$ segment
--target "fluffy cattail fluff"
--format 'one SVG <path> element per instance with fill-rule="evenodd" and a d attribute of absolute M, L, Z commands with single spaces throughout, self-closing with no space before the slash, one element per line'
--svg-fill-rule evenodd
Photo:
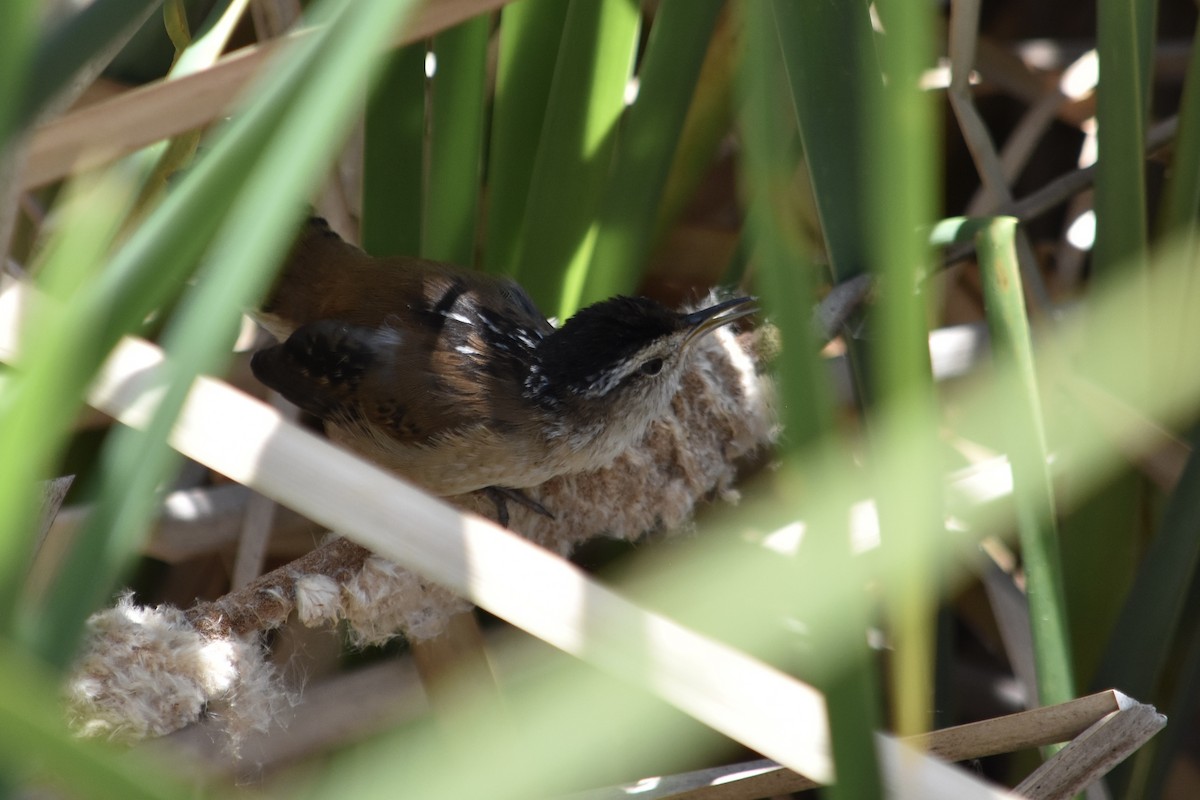
<path fill-rule="evenodd" d="M 357 644 L 379 643 L 400 634 L 417 641 L 440 635 L 448 619 L 470 605 L 446 590 L 347 541 L 335 538 L 310 554 L 213 603 L 199 605 L 186 614 L 172 609 L 139 609 L 127 600 L 92 618 L 90 638 L 69 686 L 71 716 L 77 730 L 87 735 L 156 736 L 193 722 L 206 710 L 219 709 L 233 740 L 246 731 L 263 729 L 289 696 L 246 637 L 281 625 L 294 609 L 304 624 L 317 626 L 346 620 Z M 554 513 L 553 520 L 510 502 L 510 527 L 549 549 L 565 555 L 587 540 L 601 536 L 633 541 L 651 531 L 677 530 L 686 524 L 697 504 L 713 497 L 735 500 L 734 482 L 739 464 L 771 444 L 777 435 L 770 380 L 759 371 L 763 355 L 772 349 L 770 328 L 739 335 L 724 328 L 697 342 L 669 414 L 653 423 L 640 443 L 602 469 L 560 476 L 526 492 Z M 496 506 L 484 493 L 474 493 L 450 499 L 465 509 L 495 517 Z"/>
<path fill-rule="evenodd" d="M 128 741 L 163 735 L 196 721 L 203 712 L 220 719 L 234 751 L 240 739 L 251 732 L 265 732 L 281 710 L 293 701 L 254 637 L 212 636 L 198 631 L 181 610 L 164 605 L 155 608 L 136 606 L 127 594 L 114 607 L 93 615 L 88 621 L 88 642 L 67 686 L 67 709 L 69 721 L 80 735 Z"/>

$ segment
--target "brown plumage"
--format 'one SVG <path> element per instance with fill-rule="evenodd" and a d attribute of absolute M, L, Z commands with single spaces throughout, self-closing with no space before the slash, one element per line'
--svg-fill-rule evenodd
<path fill-rule="evenodd" d="M 516 425 L 521 411 L 509 386 L 522 379 L 521 354 L 504 351 L 526 347 L 554 331 L 518 283 L 446 264 L 408 257 L 374 258 L 343 240 L 319 217 L 309 219 L 257 318 L 283 345 L 255 354 L 255 375 L 296 404 L 323 419 L 351 417 L 350 423 L 376 425 L 404 444 L 430 447 L 438 438 L 489 420 Z M 489 309 L 497 334 L 473 316 L 471 309 Z M 482 355 L 499 352 L 484 340 L 488 334 L 504 337 L 499 359 Z"/>
<path fill-rule="evenodd" d="M 489 487 L 526 488 L 555 476 L 603 466 L 639 438 L 649 422 L 664 412 L 676 388 L 690 340 L 747 313 L 745 297 L 690 314 L 676 313 L 643 298 L 614 298 L 583 310 L 557 330 L 538 311 L 524 290 L 512 281 L 430 261 L 407 258 L 374 258 L 342 240 L 319 218 L 308 222 L 258 317 L 282 343 L 257 353 L 251 363 L 257 378 L 299 406 L 325 420 L 329 437 L 445 496 Z"/>

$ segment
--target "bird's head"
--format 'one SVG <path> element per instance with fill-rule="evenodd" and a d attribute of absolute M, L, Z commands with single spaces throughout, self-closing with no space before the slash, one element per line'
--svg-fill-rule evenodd
<path fill-rule="evenodd" d="M 529 379 L 530 394 L 545 404 L 600 418 L 629 414 L 648 421 L 663 415 L 677 389 L 692 344 L 711 331 L 755 312 L 752 298 L 744 297 L 721 302 L 693 312 L 677 312 L 646 298 L 617 297 L 594 304 L 576 313 L 564 325 L 540 343 L 537 362 Z"/>

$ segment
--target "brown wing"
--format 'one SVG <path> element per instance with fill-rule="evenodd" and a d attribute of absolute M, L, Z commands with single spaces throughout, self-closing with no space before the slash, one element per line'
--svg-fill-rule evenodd
<path fill-rule="evenodd" d="M 377 326 L 356 325 L 342 320 L 320 320 L 300 326 L 284 342 L 256 353 L 250 364 L 257 378 L 301 408 L 327 421 L 345 425 L 371 424 L 375 429 L 405 445 L 424 445 L 480 425 L 496 429 L 518 426 L 526 421 L 525 376 L 540 332 L 512 325 L 510 318 L 447 301 L 447 306 L 417 315 L 393 315 Z"/>
<path fill-rule="evenodd" d="M 410 257 L 375 258 L 343 240 L 319 217 L 311 217 L 305 225 L 260 311 L 260 320 L 281 340 L 301 325 L 324 319 L 339 319 L 356 325 L 377 326 L 392 318 L 433 313 L 439 316 L 456 304 L 472 304 L 493 309 L 529 328 L 546 330 L 549 325 L 523 289 L 513 281 L 448 264 Z"/>
<path fill-rule="evenodd" d="M 444 430 L 460 427 L 466 422 L 452 411 L 437 417 L 430 415 L 429 399 L 435 395 L 431 373 L 407 359 L 402 336 L 395 331 L 354 325 L 336 320 L 322 320 L 299 327 L 285 342 L 255 353 L 250 364 L 256 377 L 299 407 L 323 420 L 346 426 L 357 426 L 368 422 L 402 444 L 423 444 Z"/>
<path fill-rule="evenodd" d="M 404 444 L 421 444 L 481 424 L 500 427 L 521 424 L 524 382 L 537 342 L 553 330 L 521 287 L 512 281 L 436 262 L 410 258 L 375 259 L 341 239 L 318 217 L 307 223 L 261 311 L 260 320 L 284 343 L 256 354 L 251 364 L 257 377 L 302 408 L 328 421 L 367 421 Z"/>

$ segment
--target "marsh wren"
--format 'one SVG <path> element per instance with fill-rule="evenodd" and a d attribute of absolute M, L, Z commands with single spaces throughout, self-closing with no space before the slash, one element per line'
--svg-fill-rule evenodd
<path fill-rule="evenodd" d="M 676 312 L 646 298 L 616 297 L 584 308 L 557 329 L 541 314 L 524 290 L 511 280 L 425 260 L 372 257 L 341 239 L 321 218 L 310 218 L 257 318 L 281 343 L 254 354 L 251 366 L 258 379 L 301 408 L 322 419 L 330 438 L 444 496 L 494 488 L 516 490 L 536 486 L 555 476 L 599 468 L 636 442 L 652 421 L 664 414 L 677 390 L 690 344 L 716 328 L 755 312 L 748 297 L 729 300 L 689 313 Z"/>

